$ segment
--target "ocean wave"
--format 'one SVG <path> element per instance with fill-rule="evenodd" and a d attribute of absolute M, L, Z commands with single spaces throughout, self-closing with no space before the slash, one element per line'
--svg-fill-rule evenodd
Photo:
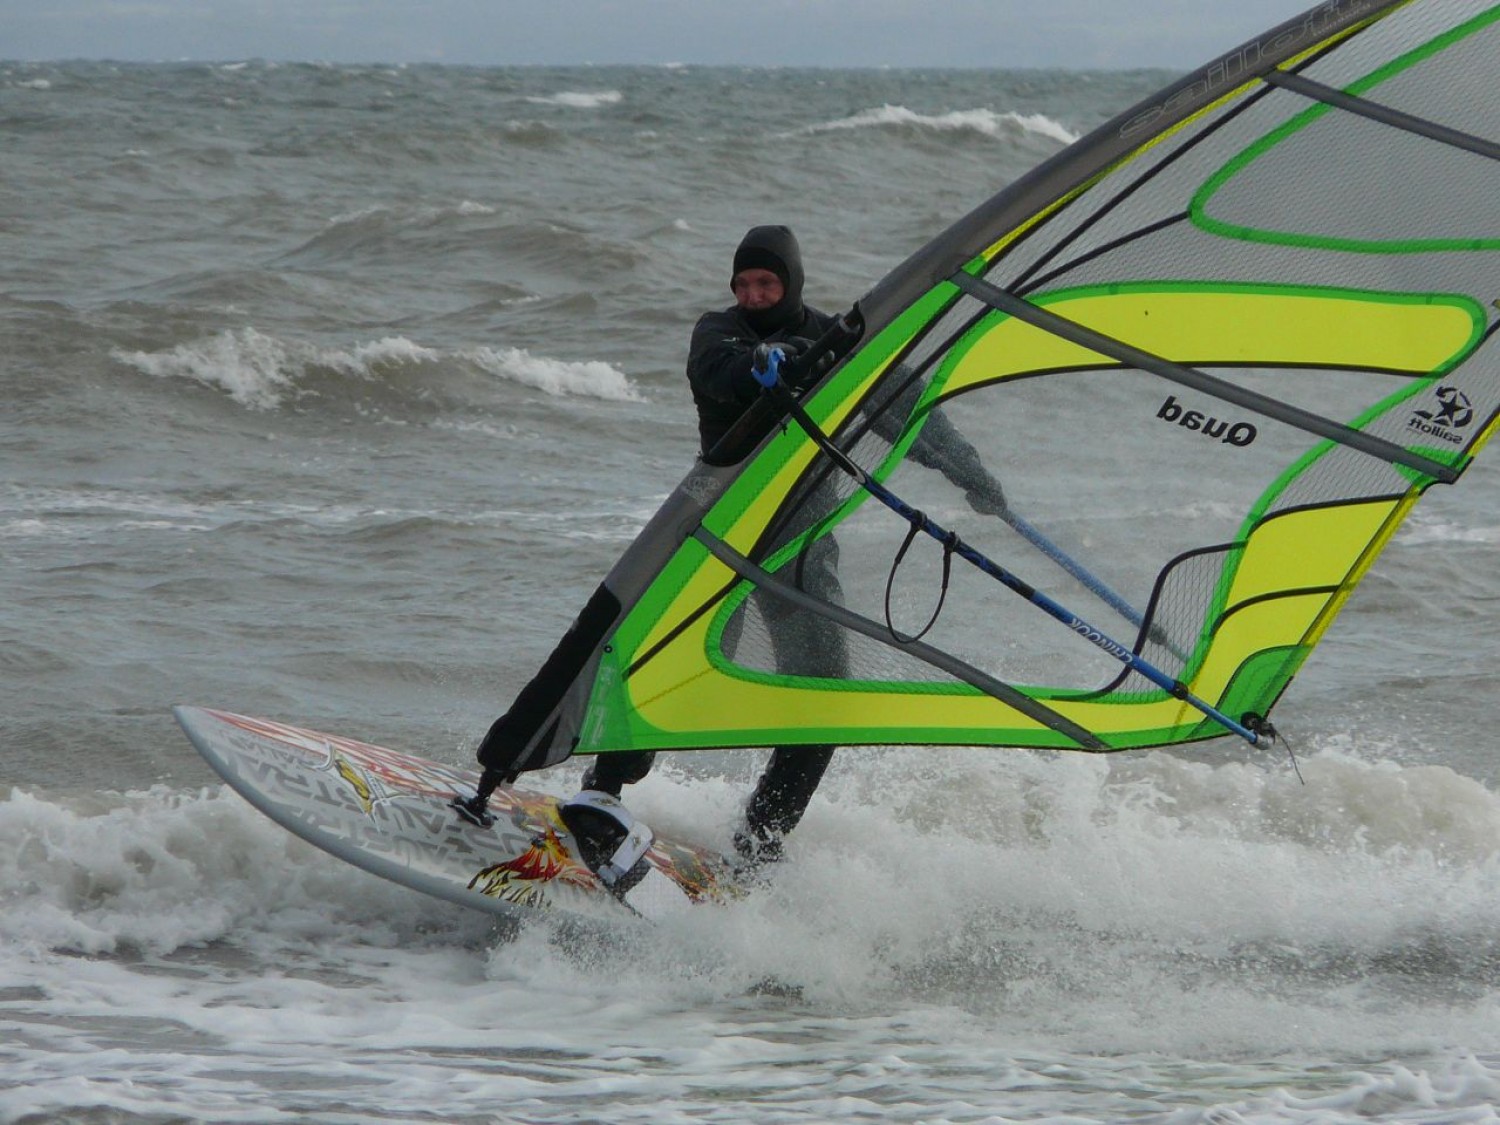
<path fill-rule="evenodd" d="M 610 364 L 600 361 L 571 362 L 533 355 L 524 348 L 495 348 L 482 347 L 463 351 L 464 357 L 489 373 L 554 395 L 591 397 L 620 401 L 643 401 L 643 397 L 624 373 Z"/>
<path fill-rule="evenodd" d="M 785 948 L 798 948 L 797 979 L 810 995 L 875 1003 L 895 991 L 973 1011 L 1013 1007 L 1017 992 L 1033 997 L 1028 1029 L 1123 1043 L 1136 1050 L 1251 1050 L 1407 1034 L 1409 1020 L 1440 1028 L 1453 1013 L 1423 1007 L 1421 988 L 1437 964 L 1449 986 L 1486 992 L 1494 981 L 1500 797 L 1450 770 L 1369 762 L 1326 748 L 1304 761 L 1305 787 L 1287 771 L 1185 762 L 1164 754 L 1117 762 L 1078 757 L 1050 760 L 964 751 L 864 751 L 857 769 L 838 765 L 795 836 L 772 891 L 719 911 L 698 911 L 664 922 L 662 946 L 703 971 L 690 983 L 649 959 L 621 971 L 653 986 L 733 994 L 786 970 Z M 455 912 L 359 873 L 297 841 L 227 790 L 175 791 L 159 786 L 143 793 L 54 796 L 13 791 L 0 805 L 0 892 L 18 905 L 0 924 L 6 942 L 98 954 L 129 946 L 166 951 L 267 926 L 294 942 L 304 926 L 386 924 L 406 925 Z M 673 763 L 632 791 L 633 808 L 663 833 L 725 847 L 745 785 L 722 776 L 692 776 Z M 1372 1026 L 1342 992 L 1352 976 L 1399 1010 L 1387 1026 Z M 1223 1026 L 1196 1026 L 1207 993 Z M 1289 1007 L 1307 1022 L 1290 1031 L 1274 1014 Z M 567 791 L 577 774 L 548 776 L 546 788 Z M 560 959 L 543 953 L 542 971 L 563 970 Z"/>
<path fill-rule="evenodd" d="M 388 337 L 342 350 L 280 339 L 247 326 L 156 352 L 115 350 L 110 354 L 115 361 L 157 378 L 189 380 L 224 392 L 238 404 L 256 410 L 273 410 L 290 402 L 320 394 L 313 382 L 321 376 L 374 381 L 395 370 L 464 364 L 489 375 L 561 397 L 576 396 L 622 401 L 641 401 L 641 395 L 624 372 L 603 361 L 569 361 L 534 355 L 522 348 L 477 347 L 445 350 L 423 346 L 403 337 Z"/>
<path fill-rule="evenodd" d="M 1381 910 L 1378 885 L 1350 904 L 1316 865 L 1269 894 L 1253 859 L 1201 848 L 1186 869 L 1152 867 L 1151 839 L 1078 868 L 1059 857 L 972 840 L 966 830 L 922 838 L 881 810 L 816 803 L 810 816 L 825 862 L 804 862 L 804 832 L 770 885 L 725 908 L 687 911 L 649 932 L 550 925 L 540 913 L 519 931 L 356 870 L 292 837 L 223 786 L 56 797 L 14 790 L 0 798 L 0 946 L 8 1012 L 28 1030 L 6 1045 L 13 1081 L 0 1096 L 4 1120 L 100 1116 L 224 1120 L 252 1094 L 261 1115 L 338 1118 L 481 1118 L 514 1109 L 534 1120 L 580 1119 L 605 1107 L 626 1123 L 663 1117 L 709 1121 L 774 1098 L 785 1120 L 827 1121 L 852 1104 L 894 1120 L 976 1119 L 1024 1104 L 1033 1119 L 1120 1120 L 1120 1105 L 1159 1121 L 1483 1121 L 1500 1090 L 1493 1052 L 1492 930 L 1451 924 L 1455 871 L 1391 888 L 1449 925 L 1416 950 L 1395 933 L 1361 957 L 1320 957 L 1298 931 L 1308 914 Z M 743 794 L 721 781 L 684 781 L 660 767 L 648 781 L 662 810 L 708 803 L 729 817 Z M 1246 916 L 1285 937 L 1251 948 L 1232 942 Z M 1092 924 L 1136 890 L 1143 898 L 1111 932 Z M 1454 997 L 1440 968 L 1452 964 L 1471 991 Z M 1380 987 L 1405 968 L 1407 991 Z M 496 1011 L 527 1011 L 526 1021 L 496 1021 Z M 1049 926 L 1057 913 L 1074 913 L 1082 924 Z M 518 1061 L 502 1074 L 491 1065 L 497 1054 Z M 705 1044 L 683 1046 L 685 1026 Z"/>
<path fill-rule="evenodd" d="M 1418 511 L 1403 530 L 1398 542 L 1406 546 L 1423 546 L 1433 544 L 1492 544 L 1500 541 L 1500 527 L 1479 525 Z"/>
<path fill-rule="evenodd" d="M 425 225 L 439 223 L 448 219 L 494 215 L 498 211 L 492 206 L 465 199 L 453 205 L 445 206 L 422 205 L 399 209 L 380 204 L 361 207 L 351 211 L 333 215 L 328 221 L 328 228 L 375 227 L 407 223 Z"/>
<path fill-rule="evenodd" d="M 491 285 L 496 282 L 497 263 L 525 262 L 542 277 L 563 274 L 585 280 L 590 288 L 612 279 L 618 271 L 635 269 L 653 260 L 648 247 L 623 232 L 602 233 L 568 221 L 564 214 L 520 222 L 501 221 L 502 209 L 466 198 L 456 203 L 364 206 L 335 214 L 318 233 L 278 257 L 274 264 L 282 269 L 323 270 L 356 266 L 402 269 L 415 258 L 440 258 L 450 272 L 461 262 L 470 264 Z M 511 286 L 515 296 L 531 292 Z"/>
<path fill-rule="evenodd" d="M 14 789 L 0 803 L 0 840 L 7 844 L 0 880 L 7 898 L 26 902 L 26 910 L 8 911 L 0 923 L 0 937 L 8 947 L 64 949 L 84 954 L 110 953 L 125 949 L 166 951 L 246 934 L 270 911 L 302 909 L 320 899 L 365 913 L 361 900 L 371 894 L 384 903 L 365 914 L 364 923 L 378 925 L 387 911 L 403 912 L 413 925 L 432 905 L 324 855 L 256 813 L 226 786 L 191 793 L 156 786 L 151 790 L 58 800 Z"/>
<path fill-rule="evenodd" d="M 1078 139 L 1078 135 L 1045 114 L 1022 114 L 978 108 L 930 115 L 919 113 L 903 106 L 887 104 L 844 118 L 808 126 L 799 132 L 799 136 L 858 129 L 908 129 L 946 133 L 969 132 L 997 139 L 1015 139 L 1027 136 L 1041 137 L 1065 145 Z"/>
<path fill-rule="evenodd" d="M 620 103 L 624 98 L 619 90 L 604 90 L 602 91 L 565 91 L 550 95 L 538 95 L 525 97 L 526 102 L 542 105 L 551 105 L 572 108 L 592 109 Z"/>
<path fill-rule="evenodd" d="M 297 349 L 252 328 L 237 331 L 227 331 L 203 340 L 179 345 L 164 352 L 152 353 L 117 349 L 111 352 L 111 358 L 146 374 L 161 378 L 185 378 L 225 391 L 235 401 L 252 408 L 266 410 L 279 406 L 285 396 L 295 391 L 295 372 L 306 360 L 293 355 Z"/>
<path fill-rule="evenodd" d="M 528 119 L 513 118 L 506 121 L 500 130 L 502 138 L 507 144 L 518 147 L 543 149 L 562 146 L 567 139 L 566 134 L 543 121 Z"/>

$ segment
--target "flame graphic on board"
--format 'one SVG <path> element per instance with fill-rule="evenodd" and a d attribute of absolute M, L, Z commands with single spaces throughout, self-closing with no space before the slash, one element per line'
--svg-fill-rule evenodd
<path fill-rule="evenodd" d="M 534 906 L 544 902 L 545 895 L 542 885 L 556 880 L 580 887 L 593 886 L 594 878 L 568 851 L 552 826 L 548 825 L 541 834 L 532 839 L 527 850 L 512 859 L 484 868 L 467 885 L 487 896 L 523 905 Z"/>

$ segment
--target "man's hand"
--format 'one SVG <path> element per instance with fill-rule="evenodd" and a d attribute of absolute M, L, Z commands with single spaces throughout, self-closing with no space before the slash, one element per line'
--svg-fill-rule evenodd
<path fill-rule="evenodd" d="M 785 342 L 794 349 L 788 356 L 788 361 L 797 361 L 788 372 L 788 380 L 797 390 L 803 390 L 817 382 L 836 362 L 836 355 L 832 349 L 826 350 L 811 363 L 807 363 L 807 358 L 815 346 L 815 341 L 802 337 L 791 337 Z"/>
<path fill-rule="evenodd" d="M 797 351 L 784 342 L 763 342 L 755 347 L 752 357 L 752 369 L 758 377 L 770 370 L 772 351 L 778 351 L 782 354 L 779 366 L 783 366 L 795 357 Z"/>
<path fill-rule="evenodd" d="M 768 370 L 771 350 L 778 350 L 783 354 L 779 372 L 780 376 L 787 385 L 796 391 L 803 391 L 817 381 L 837 360 L 832 350 L 826 351 L 811 364 L 806 363 L 807 353 L 815 346 L 815 342 L 804 337 L 791 337 L 784 340 L 766 341 L 756 346 L 752 360 L 752 367 L 758 378 Z"/>
<path fill-rule="evenodd" d="M 987 474 L 986 479 L 968 490 L 965 499 L 974 511 L 981 514 L 992 515 L 1003 518 L 1008 514 L 1008 505 L 999 482 Z"/>

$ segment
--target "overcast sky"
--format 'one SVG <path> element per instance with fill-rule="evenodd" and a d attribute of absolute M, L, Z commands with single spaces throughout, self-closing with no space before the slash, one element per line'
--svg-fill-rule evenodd
<path fill-rule="evenodd" d="M 674 63 L 822 66 L 1024 66 L 1189 68 L 1306 9 L 1312 0 L 0 0 L 0 58 L 21 60 L 108 59 L 137 61 L 232 60 L 497 64 Z"/>

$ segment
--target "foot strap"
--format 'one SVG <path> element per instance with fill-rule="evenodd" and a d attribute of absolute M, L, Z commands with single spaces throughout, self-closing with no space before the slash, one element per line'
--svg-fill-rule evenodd
<path fill-rule="evenodd" d="M 652 830 L 643 822 L 634 817 L 616 796 L 597 790 L 583 790 L 564 804 L 561 810 L 565 823 L 569 823 L 569 812 L 586 809 L 611 820 L 622 838 L 609 854 L 601 859 L 593 869 L 606 886 L 613 887 L 628 875 L 643 858 L 655 839 Z"/>

